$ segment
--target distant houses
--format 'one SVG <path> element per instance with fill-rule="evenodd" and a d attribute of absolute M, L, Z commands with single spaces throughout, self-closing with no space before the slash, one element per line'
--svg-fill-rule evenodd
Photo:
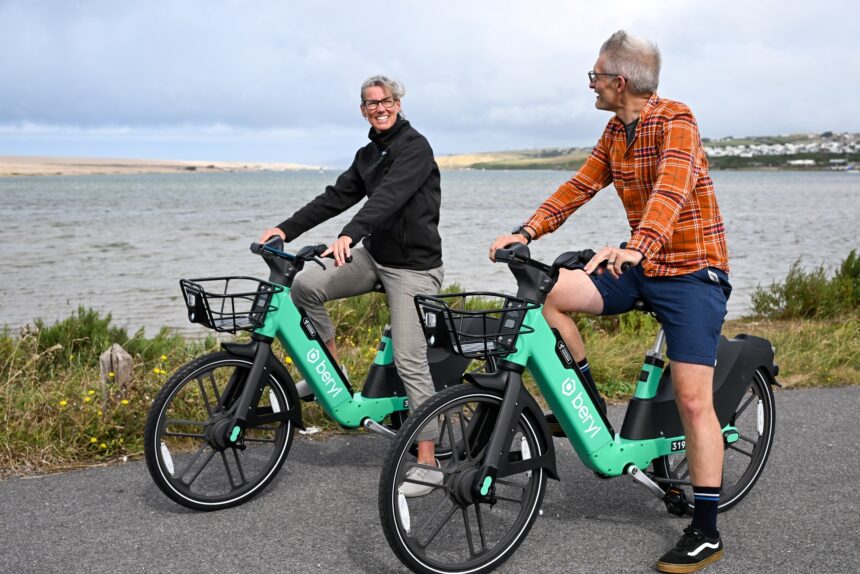
<path fill-rule="evenodd" d="M 856 157 L 827 158 L 822 156 L 847 156 L 860 154 L 860 134 L 826 132 L 820 135 L 746 138 L 740 141 L 734 138 L 725 138 L 721 140 L 708 140 L 704 141 L 706 154 L 712 158 L 763 158 L 777 156 L 802 156 L 791 159 L 786 158 L 784 165 L 794 167 L 825 167 L 835 170 L 854 170 L 852 162 Z M 782 140 L 775 142 L 766 140 Z M 815 158 L 807 157 L 814 154 Z"/>

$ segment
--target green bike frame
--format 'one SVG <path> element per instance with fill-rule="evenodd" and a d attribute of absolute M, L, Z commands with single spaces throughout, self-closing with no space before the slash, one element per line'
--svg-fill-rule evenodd
<path fill-rule="evenodd" d="M 316 399 L 331 418 L 344 427 L 357 428 L 368 418 L 379 424 L 388 414 L 409 409 L 406 397 L 366 398 L 360 393 L 354 393 L 339 366 L 333 358 L 310 321 L 292 302 L 289 287 L 284 287 L 283 291 L 273 294 L 270 304 L 271 311 L 267 314 L 264 324 L 253 332 L 257 337 L 266 340 L 278 339 L 284 347 L 298 369 L 314 392 Z M 390 364 L 392 360 L 390 340 L 377 351 L 376 364 Z"/>
<path fill-rule="evenodd" d="M 618 476 L 627 472 L 630 464 L 643 471 L 657 457 L 686 451 L 684 435 L 640 440 L 628 440 L 613 432 L 601 409 L 595 405 L 591 389 L 585 382 L 579 370 L 567 365 L 556 354 L 545 351 L 562 343 L 550 328 L 538 307 L 527 312 L 523 322 L 524 330 L 534 330 L 528 335 L 517 338 L 517 351 L 505 358 L 506 362 L 528 369 L 533 375 L 540 390 L 583 463 L 590 469 L 606 476 Z M 642 369 L 646 376 L 641 376 L 634 396 L 642 398 L 651 398 L 663 373 L 662 361 L 646 361 Z M 727 424 L 723 429 L 723 434 L 729 442 L 737 441 L 738 435 L 735 428 Z"/>

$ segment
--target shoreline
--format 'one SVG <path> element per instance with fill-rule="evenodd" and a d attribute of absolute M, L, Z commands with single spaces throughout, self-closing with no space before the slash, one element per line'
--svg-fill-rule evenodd
<path fill-rule="evenodd" d="M 157 160 L 118 158 L 86 158 L 19 156 L 0 156 L 0 177 L 39 176 L 117 175 L 159 173 L 209 173 L 257 171 L 317 171 L 323 169 L 322 166 L 307 165 L 295 163 L 257 162 L 248 162 Z"/>

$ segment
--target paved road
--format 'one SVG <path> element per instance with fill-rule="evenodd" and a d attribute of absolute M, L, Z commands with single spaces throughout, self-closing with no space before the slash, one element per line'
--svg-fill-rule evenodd
<path fill-rule="evenodd" d="M 142 462 L 28 479 L 10 479 L 0 483 L 0 572 L 69 573 L 134 572 L 184 573 L 331 572 L 392 574 L 406 572 L 387 546 L 379 525 L 376 502 L 378 469 L 388 441 L 384 438 L 363 434 L 313 441 L 298 435 L 289 459 L 277 480 L 255 500 L 241 507 L 214 513 L 194 513 L 172 503 L 155 488 Z M 739 506 L 719 518 L 727 547 L 726 558 L 705 570 L 710 574 L 744 572 L 767 573 L 805 572 L 826 573 L 857 572 L 860 561 L 860 512 L 857 423 L 860 412 L 860 387 L 777 392 L 777 441 L 766 471 L 754 490 Z M 676 540 L 685 522 L 666 513 L 659 501 L 629 479 L 600 480 L 584 469 L 568 446 L 556 440 L 562 482 L 549 483 L 543 508 L 544 512 L 519 550 L 497 573 L 530 572 L 653 572 L 654 559 Z M 612 418 L 621 417 L 620 409 L 612 408 Z"/>

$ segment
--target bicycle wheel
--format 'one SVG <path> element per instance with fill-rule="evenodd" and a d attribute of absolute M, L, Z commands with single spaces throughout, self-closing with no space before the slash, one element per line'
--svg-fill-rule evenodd
<path fill-rule="evenodd" d="M 157 485 L 169 498 L 186 507 L 198 510 L 217 510 L 244 503 L 260 492 L 274 477 L 287 457 L 295 428 L 287 415 L 290 405 L 282 376 L 273 370 L 263 384 L 255 410 L 256 414 L 233 446 L 219 446 L 216 437 L 228 423 L 252 365 L 252 361 L 226 352 L 217 352 L 191 361 L 172 376 L 158 394 L 149 412 L 145 429 L 145 457 L 150 474 Z"/>
<path fill-rule="evenodd" d="M 470 491 L 475 472 L 481 465 L 503 398 L 498 392 L 464 384 L 439 392 L 409 418 L 395 439 L 384 461 L 379 490 L 379 511 L 386 539 L 398 558 L 414 572 L 475 574 L 492 570 L 509 558 L 528 533 L 539 512 L 546 486 L 546 474 L 542 468 L 497 479 L 491 491 L 491 501 L 471 501 Z M 440 423 L 437 448 L 451 450 L 451 458 L 440 462 L 441 483 L 425 496 L 406 498 L 400 490 L 405 483 L 419 483 L 408 473 L 415 468 L 432 468 L 418 466 L 412 448 L 418 435 L 432 420 Z M 524 412 L 516 422 L 516 432 L 511 435 L 510 460 L 515 461 L 542 455 L 539 426 Z"/>
<path fill-rule="evenodd" d="M 731 508 L 748 494 L 762 473 L 773 444 L 775 425 L 775 405 L 772 389 L 761 369 L 754 373 L 752 384 L 740 402 L 730 422 L 739 432 L 739 440 L 731 444 L 725 444 L 722 488 L 718 508 L 719 513 Z M 660 457 L 654 461 L 654 474 L 660 477 L 690 481 L 689 470 L 686 455 L 680 454 Z M 677 484 L 673 485 L 684 490 L 688 501 L 687 512 L 692 513 L 693 505 L 692 486 Z"/>
<path fill-rule="evenodd" d="M 496 358 L 491 356 L 482 361 L 476 360 L 472 361 L 464 373 L 487 373 L 494 372 L 497 367 Z M 396 411 L 390 415 L 390 428 L 397 431 L 404 425 L 409 415 L 409 411 Z M 450 449 L 445 447 L 447 443 L 438 436 L 436 440 L 437 444 L 435 455 L 438 460 L 447 460 L 451 455 Z M 413 444 L 411 450 L 411 454 L 417 457 L 418 451 L 417 445 Z M 440 433 L 444 431 L 443 426 L 439 424 Z"/>

